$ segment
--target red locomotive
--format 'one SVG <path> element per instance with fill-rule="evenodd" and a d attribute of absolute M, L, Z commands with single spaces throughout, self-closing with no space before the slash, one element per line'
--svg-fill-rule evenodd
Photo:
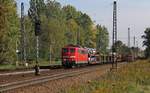
<path fill-rule="evenodd" d="M 113 54 L 107 55 L 103 55 L 100 53 L 96 52 L 96 49 L 90 48 L 84 48 L 79 46 L 73 45 L 68 45 L 63 48 L 62 49 L 62 64 L 63 66 L 68 68 L 69 66 L 69 68 L 73 66 L 84 64 L 90 64 L 88 65 L 97 64 L 108 63 L 112 63 L 113 58 L 112 55 Z M 122 59 L 121 55 L 115 55 L 114 57 L 116 58 L 114 59 L 118 61 L 116 62 L 121 62 L 122 60 Z"/>
<path fill-rule="evenodd" d="M 65 67 L 70 67 L 81 64 L 88 64 L 88 50 L 85 48 L 83 48 L 79 46 L 71 45 L 69 45 L 63 48 L 62 49 L 62 65 Z"/>

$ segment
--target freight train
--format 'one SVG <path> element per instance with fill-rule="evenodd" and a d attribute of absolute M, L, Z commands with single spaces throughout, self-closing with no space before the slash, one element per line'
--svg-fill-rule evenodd
<path fill-rule="evenodd" d="M 96 49 L 88 48 L 84 48 L 79 46 L 73 45 L 68 45 L 63 48 L 62 49 L 62 65 L 65 67 L 69 67 L 69 68 L 73 66 L 84 65 L 82 64 L 86 65 L 85 64 L 89 65 L 96 64 L 108 63 L 112 63 L 113 60 L 115 60 L 119 62 L 123 61 L 123 59 L 121 55 L 119 55 L 112 57 L 112 54 L 107 55 L 103 55 L 98 52 L 96 52 Z"/>

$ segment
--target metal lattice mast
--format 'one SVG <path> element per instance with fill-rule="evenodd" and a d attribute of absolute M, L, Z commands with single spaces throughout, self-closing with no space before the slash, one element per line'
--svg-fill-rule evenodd
<path fill-rule="evenodd" d="M 135 45 L 136 37 L 134 35 L 133 40 L 133 47 L 134 59 L 135 61 L 136 55 L 136 46 Z"/>
<path fill-rule="evenodd" d="M 112 44 L 113 45 L 112 50 L 112 55 L 113 53 L 112 57 L 113 56 L 112 68 L 114 68 L 114 63 L 117 68 L 117 60 L 115 60 L 115 52 L 117 55 L 117 46 L 115 44 L 117 41 L 117 3 L 118 2 L 114 1 L 113 8 L 113 31 Z"/>
<path fill-rule="evenodd" d="M 128 28 L 128 46 L 130 49 L 130 28 Z"/>
<path fill-rule="evenodd" d="M 134 40 L 133 44 L 135 48 L 136 47 L 135 44 L 136 44 L 135 40 L 136 42 L 136 38 L 134 35 L 133 41 Z"/>
<path fill-rule="evenodd" d="M 21 3 L 21 49 L 22 53 L 21 51 L 22 55 L 22 58 L 21 58 L 23 61 L 25 65 L 26 63 L 26 38 L 25 33 L 24 20 L 24 3 Z"/>

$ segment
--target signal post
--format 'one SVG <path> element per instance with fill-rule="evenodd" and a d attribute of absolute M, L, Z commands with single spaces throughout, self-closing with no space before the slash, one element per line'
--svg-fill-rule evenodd
<path fill-rule="evenodd" d="M 41 29 L 40 27 L 40 23 L 41 23 L 39 19 L 35 20 L 35 29 L 36 43 L 36 60 L 35 71 L 35 75 L 40 75 L 40 71 L 39 62 L 39 37 Z"/>

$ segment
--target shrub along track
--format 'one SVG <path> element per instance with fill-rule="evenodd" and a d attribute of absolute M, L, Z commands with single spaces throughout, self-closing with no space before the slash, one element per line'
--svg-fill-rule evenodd
<path fill-rule="evenodd" d="M 50 93 L 56 92 L 56 90 L 59 90 L 65 88 L 62 86 L 66 86 L 71 84 L 69 83 L 75 84 L 73 83 L 75 80 L 76 84 L 77 82 L 85 81 L 92 79 L 92 77 L 96 78 L 96 77 L 101 75 L 105 73 L 109 70 L 110 70 L 111 65 L 110 64 L 108 65 L 104 65 L 88 66 L 83 68 L 69 69 L 59 69 L 59 72 L 58 69 L 51 71 L 53 72 L 48 74 L 47 72 L 44 74 L 40 76 L 35 78 L 32 75 L 31 77 L 27 79 L 27 78 L 22 80 L 22 81 L 10 83 L 5 84 L 1 85 L 0 86 L 0 92 L 2 92 L 6 91 L 16 93 L 21 93 L 19 92 L 26 93 L 34 93 L 30 90 L 40 93 L 45 93 L 45 91 L 49 92 Z M 44 90 L 42 91 L 38 91 L 39 88 L 40 90 L 44 88 Z M 119 64 L 120 67 L 123 64 Z M 67 83 L 66 80 L 68 81 Z M 50 81 L 52 82 L 47 82 Z M 12 91 L 8 91 L 9 90 L 10 90 Z M 77 79 L 75 79 L 76 77 Z M 68 80 L 66 79 L 70 79 Z M 20 90 L 21 88 L 21 92 Z M 71 82 L 70 80 L 71 79 Z M 81 81 L 80 80 L 81 78 Z M 42 87 L 43 86 L 45 87 Z M 45 89 L 46 88 L 48 89 Z"/>

